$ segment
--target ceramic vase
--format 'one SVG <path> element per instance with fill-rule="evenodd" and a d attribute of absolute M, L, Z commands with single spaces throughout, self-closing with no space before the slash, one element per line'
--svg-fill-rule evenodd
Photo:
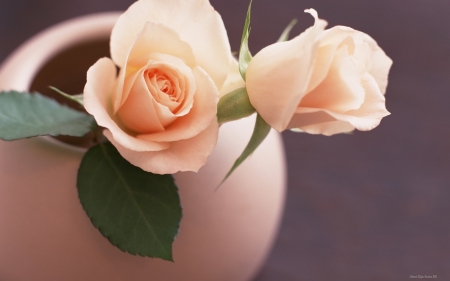
<path fill-rule="evenodd" d="M 96 281 L 145 281 L 250 281 L 264 263 L 276 235 L 283 210 L 286 180 L 286 172 L 283 145 L 279 134 L 273 131 L 251 157 L 216 191 L 217 186 L 242 151 L 249 139 L 253 128 L 254 118 L 247 118 L 236 122 L 226 124 L 221 127 L 218 145 L 208 159 L 208 163 L 197 173 L 179 173 L 175 175 L 179 189 L 183 211 L 180 231 L 173 245 L 174 262 L 130 255 L 111 245 L 91 223 L 79 202 L 76 185 L 77 170 L 86 149 L 69 145 L 48 137 L 41 137 L 10 142 L 0 141 L 0 280 L 11 281 L 47 281 L 51 280 Z M 29 90 L 34 80 L 45 64 L 55 56 L 74 45 L 101 39 L 107 40 L 119 13 L 103 13 L 78 18 L 64 22 L 44 31 L 23 44 L 5 61 L 0 69 L 0 90 Z"/>

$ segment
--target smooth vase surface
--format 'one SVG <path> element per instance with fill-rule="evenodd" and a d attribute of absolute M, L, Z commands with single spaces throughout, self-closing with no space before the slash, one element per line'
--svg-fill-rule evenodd
<path fill-rule="evenodd" d="M 109 243 L 91 223 L 79 202 L 76 185 L 77 170 L 85 150 L 45 137 L 8 142 L 0 141 L 0 280 L 13 281 L 31 280 L 36 281 L 63 280 L 106 281 L 139 280 L 166 281 L 242 281 L 251 280 L 266 258 L 277 232 L 283 209 L 286 181 L 284 152 L 280 135 L 273 130 L 257 150 L 220 188 L 216 188 L 246 145 L 253 129 L 254 117 L 221 126 L 218 144 L 205 165 L 198 173 L 179 173 L 175 175 L 179 189 L 183 211 L 180 231 L 173 245 L 174 262 L 131 255 L 123 252 Z M 28 90 L 35 76 L 46 62 L 58 53 L 72 45 L 100 38 L 108 38 L 119 13 L 104 13 L 79 18 L 62 23 L 39 34 L 23 45 L 5 61 L 0 70 L 0 90 Z"/>

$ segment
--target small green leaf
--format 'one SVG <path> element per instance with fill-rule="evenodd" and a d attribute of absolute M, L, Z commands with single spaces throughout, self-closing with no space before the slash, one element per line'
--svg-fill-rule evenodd
<path fill-rule="evenodd" d="M 7 140 L 14 140 L 24 138 L 28 138 L 43 135 L 52 135 L 50 136 L 64 135 L 80 137 L 89 132 L 95 123 L 93 117 L 83 112 L 76 111 L 49 98 L 36 93 L 32 94 L 26 92 L 22 93 L 14 91 L 0 93 L 0 139 Z"/>
<path fill-rule="evenodd" d="M 70 95 L 52 86 L 50 86 L 48 87 L 66 98 L 73 101 L 78 103 L 79 104 L 84 107 L 83 98 L 83 94 L 75 95 Z"/>
<path fill-rule="evenodd" d="M 288 40 L 289 39 L 289 35 L 291 31 L 296 24 L 297 23 L 297 19 L 293 19 L 286 28 L 285 28 L 277 42 L 283 42 Z"/>
<path fill-rule="evenodd" d="M 257 116 L 254 130 L 250 140 L 246 147 L 239 158 L 235 162 L 230 170 L 222 181 L 219 186 L 226 180 L 241 163 L 243 163 L 246 158 L 251 155 L 262 142 L 266 137 L 270 131 L 271 128 L 258 113 Z"/>
<path fill-rule="evenodd" d="M 252 0 L 251 0 L 248 9 L 244 27 L 241 42 L 239 53 L 239 68 L 241 75 L 244 80 L 246 80 L 246 70 L 250 61 L 251 61 L 252 57 L 250 51 L 249 52 L 248 42 L 250 31 L 250 22 L 251 10 Z"/>
<path fill-rule="evenodd" d="M 111 143 L 96 145 L 88 150 L 82 161 L 78 173 L 77 185 L 81 203 L 92 222 L 109 241 L 123 251 L 143 256 L 160 258 L 166 260 L 173 261 L 172 254 L 172 244 L 178 232 L 182 213 L 177 187 L 174 182 L 172 175 L 159 175 L 146 172 L 134 166 L 124 159 Z"/>
<path fill-rule="evenodd" d="M 232 121 L 237 120 L 249 116 L 255 112 L 255 108 L 251 104 L 245 87 L 243 88 L 239 88 L 225 95 L 219 100 L 217 113 L 218 123 L 221 124 Z"/>

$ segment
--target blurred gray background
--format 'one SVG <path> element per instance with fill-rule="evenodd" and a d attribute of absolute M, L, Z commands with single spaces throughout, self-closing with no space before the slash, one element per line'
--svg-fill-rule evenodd
<path fill-rule="evenodd" d="M 373 131 L 327 137 L 283 132 L 289 169 L 287 202 L 280 232 L 270 256 L 255 281 L 280 280 L 284 281 L 299 280 L 317 281 L 322 280 L 409 280 L 411 275 L 437 275 L 439 280 L 450 280 L 450 171 L 450 54 L 450 1 L 443 0 L 254 0 L 250 41 L 250 50 L 255 53 L 265 46 L 276 41 L 282 31 L 292 18 L 298 18 L 299 22 L 292 34 L 298 34 L 313 23 L 312 17 L 302 12 L 306 8 L 316 8 L 321 18 L 326 19 L 331 27 L 335 25 L 346 25 L 370 34 L 394 61 L 387 92 L 387 107 L 391 114 Z M 68 18 L 101 11 L 125 10 L 133 1 L 128 0 L 0 0 L 0 61 L 28 38 L 43 29 Z M 211 0 L 212 5 L 222 14 L 233 50 L 238 48 L 248 2 L 241 0 Z"/>

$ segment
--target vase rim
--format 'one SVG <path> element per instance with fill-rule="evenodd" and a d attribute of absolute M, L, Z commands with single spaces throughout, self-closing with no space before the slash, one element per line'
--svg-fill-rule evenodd
<path fill-rule="evenodd" d="M 28 91 L 33 80 L 38 71 L 53 57 L 62 51 L 72 46 L 97 39 L 104 39 L 109 38 L 111 31 L 121 12 L 105 12 L 91 14 L 73 18 L 56 24 L 38 33 L 23 43 L 4 61 L 0 67 L 0 90 L 7 90 Z"/>
<path fill-rule="evenodd" d="M 47 62 L 57 55 L 70 47 L 99 39 L 105 39 L 109 38 L 113 27 L 118 18 L 123 12 L 104 12 L 85 15 L 66 20 L 49 27 L 43 30 L 21 44 L 15 51 L 10 54 L 0 66 L 0 91 L 7 91 L 12 90 L 19 91 L 29 91 L 32 83 L 37 74 Z M 39 138 L 68 149 L 76 150 L 81 152 L 86 150 L 86 148 L 79 147 L 60 141 L 49 136 L 40 136 Z"/>

